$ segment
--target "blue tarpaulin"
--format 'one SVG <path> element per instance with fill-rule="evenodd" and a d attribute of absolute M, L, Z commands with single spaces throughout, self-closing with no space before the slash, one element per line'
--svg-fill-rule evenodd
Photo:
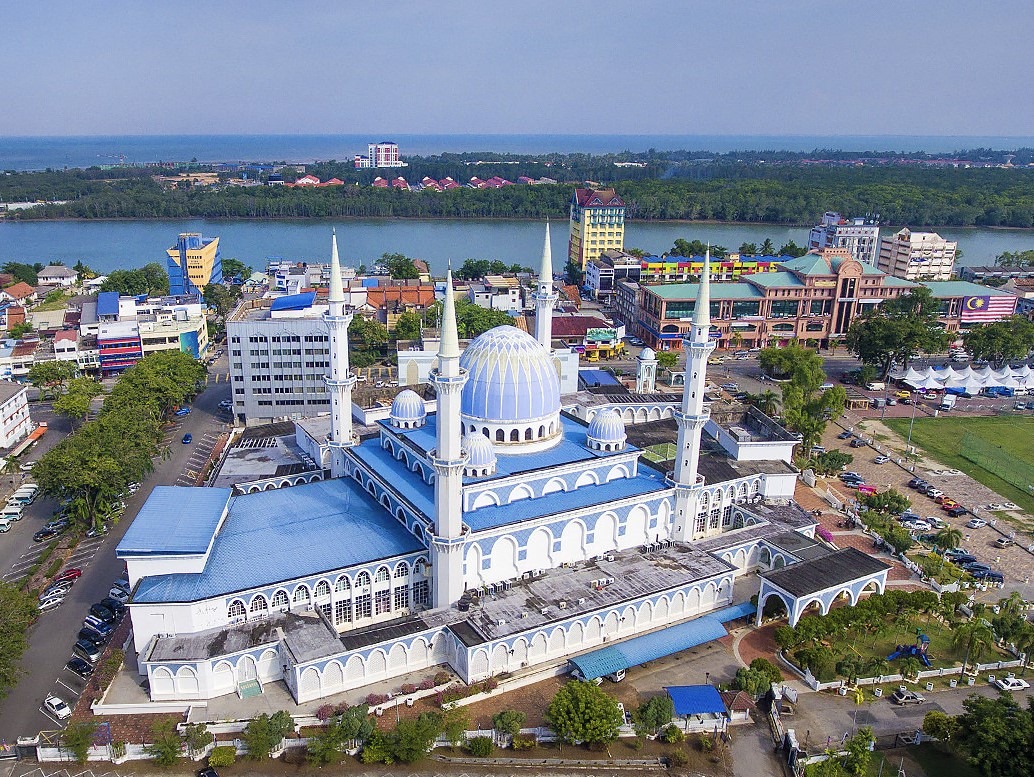
<path fill-rule="evenodd" d="M 585 679 L 590 680 L 670 655 L 695 646 L 726 636 L 727 632 L 721 622 L 710 614 L 693 620 L 599 649 L 570 659 Z"/>
<path fill-rule="evenodd" d="M 711 714 L 723 714 L 727 711 L 718 691 L 712 685 L 694 685 L 692 686 L 680 686 L 664 687 L 674 703 L 675 713 L 680 716 Z"/>

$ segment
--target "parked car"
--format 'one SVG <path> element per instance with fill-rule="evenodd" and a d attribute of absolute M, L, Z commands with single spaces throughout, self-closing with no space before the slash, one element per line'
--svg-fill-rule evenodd
<path fill-rule="evenodd" d="M 837 476 L 842 480 L 849 479 L 865 479 L 860 473 L 852 471 L 846 471 L 841 473 Z"/>
<path fill-rule="evenodd" d="M 6 533 L 10 528 L 14 521 L 9 517 L 0 516 L 0 533 Z"/>
<path fill-rule="evenodd" d="M 48 711 L 61 721 L 70 717 L 72 712 L 68 705 L 58 696 L 51 694 L 45 698 L 43 705 Z"/>
<path fill-rule="evenodd" d="M 96 646 L 100 647 L 106 644 L 109 639 L 90 628 L 82 627 L 77 634 L 77 640 L 84 640 L 90 642 Z"/>
<path fill-rule="evenodd" d="M 1017 508 L 1016 504 L 1009 502 L 1004 503 L 991 503 L 986 505 L 986 509 L 997 511 L 1001 511 L 1016 510 Z"/>
<path fill-rule="evenodd" d="M 125 612 L 125 604 L 114 597 L 109 596 L 101 600 L 100 604 L 112 611 L 118 618 L 123 617 Z"/>
<path fill-rule="evenodd" d="M 182 417 L 190 414 L 191 408 L 186 406 L 182 407 L 175 411 L 174 416 Z"/>
<path fill-rule="evenodd" d="M 929 531 L 933 528 L 931 524 L 924 520 L 920 519 L 901 523 L 904 527 L 913 532 L 922 531 L 922 532 Z"/>
<path fill-rule="evenodd" d="M 92 664 L 82 658 L 75 656 L 66 663 L 66 668 L 83 679 L 88 679 L 92 676 L 94 669 Z"/>
<path fill-rule="evenodd" d="M 190 444 L 192 441 L 192 434 L 188 432 L 183 436 L 182 440 L 182 444 Z"/>
<path fill-rule="evenodd" d="M 738 391 L 738 384 L 734 382 L 729 382 L 721 384 L 720 388 L 727 391 Z"/>
<path fill-rule="evenodd" d="M 853 438 L 850 443 L 850 447 L 855 448 L 865 447 L 867 443 L 864 439 L 860 438 Z"/>
<path fill-rule="evenodd" d="M 230 409 L 233 403 L 231 399 L 226 399 L 219 402 L 218 407 L 222 409 Z"/>
<path fill-rule="evenodd" d="M 90 607 L 89 614 L 99 619 L 105 623 L 110 625 L 115 624 L 118 620 L 117 614 L 103 604 L 97 603 Z"/>
<path fill-rule="evenodd" d="M 77 640 L 74 645 L 73 649 L 75 653 L 93 665 L 101 656 L 101 648 L 86 640 Z"/>
<path fill-rule="evenodd" d="M 75 580 L 82 576 L 82 570 L 79 568 L 71 567 L 58 574 L 54 579 L 55 582 L 63 580 Z"/>
<path fill-rule="evenodd" d="M 38 603 L 37 608 L 40 613 L 44 613 L 57 608 L 63 603 L 65 596 L 60 596 L 58 597 L 54 597 L 42 600 Z"/>
<path fill-rule="evenodd" d="M 1026 681 L 1022 679 L 1014 677 L 995 678 L 996 679 L 994 684 L 1000 689 L 1006 691 L 1013 691 L 1026 689 L 1030 687 L 1030 684 Z"/>
<path fill-rule="evenodd" d="M 89 628 L 95 631 L 102 636 L 109 637 L 113 632 L 113 626 L 107 622 L 96 616 L 91 614 L 84 618 L 83 624 L 84 628 Z"/>
<path fill-rule="evenodd" d="M 113 588 L 119 588 L 128 595 L 132 591 L 128 580 L 124 578 L 119 578 L 112 583 Z"/>
<path fill-rule="evenodd" d="M 219 777 L 219 776 L 215 769 L 211 767 L 206 767 L 196 771 L 196 777 Z"/>
<path fill-rule="evenodd" d="M 965 508 L 960 505 L 957 505 L 946 510 L 947 515 L 951 517 L 959 517 L 968 513 L 969 511 Z"/>
<path fill-rule="evenodd" d="M 970 573 L 974 578 L 980 581 L 989 583 L 1004 584 L 1004 576 L 1002 573 L 992 570 L 978 570 L 970 572 Z"/>
<path fill-rule="evenodd" d="M 927 700 L 921 695 L 911 691 L 898 689 L 889 697 L 897 705 L 919 704 L 923 703 Z"/>
<path fill-rule="evenodd" d="M 943 505 L 947 502 L 949 507 L 957 503 L 951 498 L 944 495 L 941 495 L 934 498 L 935 503 Z"/>
<path fill-rule="evenodd" d="M 53 538 L 61 534 L 58 530 L 51 528 L 46 528 L 37 531 L 33 536 L 33 541 L 38 542 L 43 542 Z"/>
<path fill-rule="evenodd" d="M 966 528 L 973 529 L 981 528 L 986 526 L 988 522 L 978 518 L 974 518 L 966 523 Z"/>
<path fill-rule="evenodd" d="M 1000 537 L 995 540 L 993 544 L 998 548 L 1007 548 L 1015 545 L 1014 540 L 1006 537 Z"/>
<path fill-rule="evenodd" d="M 920 515 L 910 510 L 907 510 L 900 515 L 899 520 L 903 521 L 906 520 L 918 520 L 922 518 Z"/>
<path fill-rule="evenodd" d="M 843 440 L 853 438 L 853 432 L 845 430 L 837 435 L 837 439 Z"/>
<path fill-rule="evenodd" d="M 42 593 L 40 598 L 45 598 L 49 596 L 58 594 L 65 595 L 72 587 L 75 581 L 67 580 L 53 583 L 46 588 Z"/>
<path fill-rule="evenodd" d="M 988 572 L 992 571 L 990 566 L 988 564 L 977 561 L 961 564 L 962 568 L 968 573 L 973 574 L 983 572 Z"/>
<path fill-rule="evenodd" d="M 956 565 L 961 566 L 968 563 L 973 563 L 977 561 L 976 557 L 970 554 L 962 554 L 955 556 L 946 556 L 947 560 Z"/>
<path fill-rule="evenodd" d="M 913 489 L 917 489 L 921 484 L 924 485 L 927 483 L 922 478 L 914 477 L 906 483 L 906 486 Z"/>
<path fill-rule="evenodd" d="M 926 488 L 923 492 L 929 497 L 935 499 L 939 496 L 943 496 L 944 492 L 937 488 L 931 485 Z"/>
<path fill-rule="evenodd" d="M 874 464 L 883 464 L 888 462 L 891 460 L 889 456 L 881 454 L 874 458 Z"/>

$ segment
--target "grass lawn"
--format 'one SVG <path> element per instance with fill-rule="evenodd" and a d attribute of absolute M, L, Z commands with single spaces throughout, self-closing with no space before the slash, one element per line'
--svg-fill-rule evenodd
<path fill-rule="evenodd" d="M 1034 417 L 1023 416 L 1009 417 L 942 417 L 935 418 L 916 418 L 911 437 L 912 442 L 944 465 L 964 472 L 1029 513 L 1034 514 L 1034 495 L 1011 484 L 960 455 L 961 442 L 966 432 L 1003 447 L 1004 453 L 1034 467 L 1034 447 L 1030 444 L 1034 436 Z M 886 419 L 884 423 L 906 440 L 908 434 L 909 418 Z"/>
<path fill-rule="evenodd" d="M 977 770 L 961 758 L 943 750 L 938 745 L 931 743 L 925 743 L 909 749 L 908 755 L 918 763 L 928 777 L 979 777 Z M 888 774 L 885 768 L 884 774 Z"/>

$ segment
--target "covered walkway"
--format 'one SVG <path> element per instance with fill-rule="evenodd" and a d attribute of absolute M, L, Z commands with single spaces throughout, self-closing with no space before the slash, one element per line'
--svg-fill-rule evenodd
<path fill-rule="evenodd" d="M 755 608 L 748 601 L 709 614 L 698 618 L 595 650 L 570 659 L 585 680 L 591 680 L 652 661 L 724 637 L 728 634 L 724 624 L 735 619 L 751 615 Z"/>

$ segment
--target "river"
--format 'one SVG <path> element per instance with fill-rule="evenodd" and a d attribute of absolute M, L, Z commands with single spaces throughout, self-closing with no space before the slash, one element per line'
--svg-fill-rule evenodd
<path fill-rule="evenodd" d="M 302 261 L 328 261 L 331 229 L 337 228 L 342 261 L 348 265 L 371 264 L 384 253 L 400 253 L 430 261 L 433 272 L 441 272 L 450 260 L 457 266 L 468 258 L 490 259 L 536 267 L 542 249 L 542 222 L 513 220 L 344 219 L 273 221 L 222 221 L 193 219 L 146 221 L 48 221 L 36 222 L 0 221 L 0 262 L 50 263 L 58 260 L 69 266 L 81 260 L 101 274 L 154 261 L 165 262 L 164 251 L 180 232 L 191 231 L 220 237 L 223 258 L 236 258 L 259 270 L 271 257 Z M 737 225 L 690 222 L 629 222 L 624 245 L 657 254 L 670 249 L 676 238 L 697 239 L 734 250 L 745 241 L 760 244 L 767 236 L 777 247 L 792 239 L 802 246 L 807 241 L 807 228 L 766 225 Z M 1000 252 L 1034 249 L 1034 230 L 937 229 L 944 238 L 959 241 L 963 265 L 990 264 Z M 555 266 L 559 270 L 567 254 L 567 221 L 553 224 L 552 245 Z M 883 235 L 895 230 L 884 227 Z"/>

